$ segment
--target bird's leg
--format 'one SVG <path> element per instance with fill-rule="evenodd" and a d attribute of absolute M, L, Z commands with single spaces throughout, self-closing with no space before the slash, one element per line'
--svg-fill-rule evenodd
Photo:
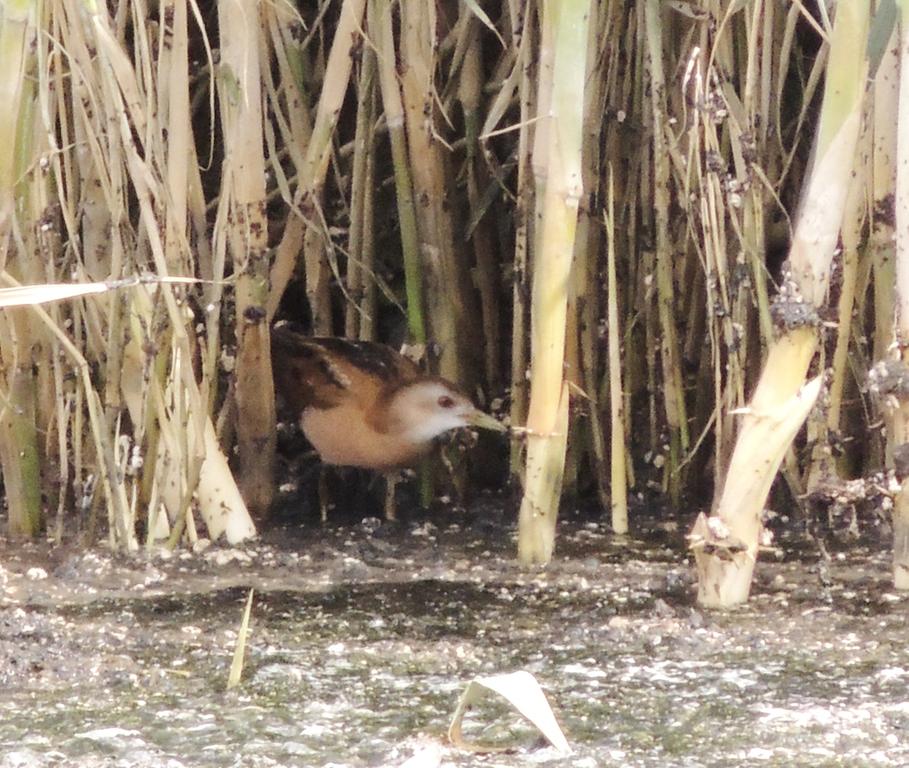
<path fill-rule="evenodd" d="M 400 477 L 399 473 L 395 472 L 385 474 L 385 484 L 386 488 L 384 510 L 384 516 L 386 521 L 397 521 L 395 497 L 396 486 Z"/>
<path fill-rule="evenodd" d="M 320 517 L 322 524 L 327 523 L 328 517 L 328 512 L 330 504 L 330 493 L 327 480 L 327 467 L 321 466 L 319 470 L 317 489 L 319 501 Z"/>

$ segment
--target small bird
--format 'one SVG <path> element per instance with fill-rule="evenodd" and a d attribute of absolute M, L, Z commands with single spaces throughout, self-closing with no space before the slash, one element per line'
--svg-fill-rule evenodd
<path fill-rule="evenodd" d="M 357 467 L 387 472 L 410 466 L 430 450 L 434 438 L 453 429 L 470 426 L 504 432 L 508 429 L 493 417 L 476 408 L 469 397 L 455 385 L 441 377 L 424 374 L 414 362 L 383 344 L 329 337 L 311 337 L 294 330 L 291 323 L 280 323 L 272 328 L 271 342 L 273 366 L 276 389 L 299 422 L 306 437 L 326 464 Z"/>

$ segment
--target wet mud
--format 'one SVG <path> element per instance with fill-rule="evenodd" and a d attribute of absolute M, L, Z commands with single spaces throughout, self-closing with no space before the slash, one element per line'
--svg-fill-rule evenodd
<path fill-rule="evenodd" d="M 787 559 L 762 561 L 750 604 L 730 613 L 704 612 L 694 605 L 695 585 L 681 526 L 638 523 L 639 536 L 616 539 L 604 523 L 568 517 L 560 529 L 557 559 L 545 570 L 522 569 L 514 561 L 516 532 L 510 514 L 488 508 L 392 526 L 371 518 L 353 525 L 275 527 L 249 546 L 229 548 L 201 543 L 195 550 L 120 556 L 98 549 L 0 542 L 0 766 L 438 766 L 903 766 L 909 764 L 909 599 L 890 588 L 888 554 L 883 546 L 850 548 L 826 557 L 809 545 Z M 540 743 L 531 727 L 502 704 L 471 711 L 464 729 L 469 738 L 501 748 L 489 753 L 460 752 L 446 743 L 446 731 L 461 692 L 473 676 L 528 669 L 541 682 L 574 751 L 567 757 Z M 228 693 L 225 683 L 248 589 L 256 593 L 243 684 Z"/>

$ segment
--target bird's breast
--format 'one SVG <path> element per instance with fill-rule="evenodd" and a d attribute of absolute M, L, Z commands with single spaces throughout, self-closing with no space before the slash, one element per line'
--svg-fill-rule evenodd
<path fill-rule="evenodd" d="M 301 419 L 301 426 L 307 438 L 325 463 L 342 466 L 351 466 L 383 471 L 403 467 L 412 463 L 427 451 L 431 443 L 414 443 L 399 435 L 377 431 L 370 426 L 360 409 L 346 405 L 328 409 L 308 408 L 304 410 Z"/>

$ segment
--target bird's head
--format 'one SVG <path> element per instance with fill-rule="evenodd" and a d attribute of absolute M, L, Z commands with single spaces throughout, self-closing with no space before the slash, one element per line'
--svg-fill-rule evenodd
<path fill-rule="evenodd" d="M 399 432 L 415 443 L 427 443 L 436 437 L 452 429 L 469 426 L 499 431 L 506 431 L 506 427 L 494 418 L 476 408 L 470 399 L 451 383 L 439 378 L 425 378 L 408 384 L 400 388 L 393 394 L 389 407 L 390 416 Z"/>

